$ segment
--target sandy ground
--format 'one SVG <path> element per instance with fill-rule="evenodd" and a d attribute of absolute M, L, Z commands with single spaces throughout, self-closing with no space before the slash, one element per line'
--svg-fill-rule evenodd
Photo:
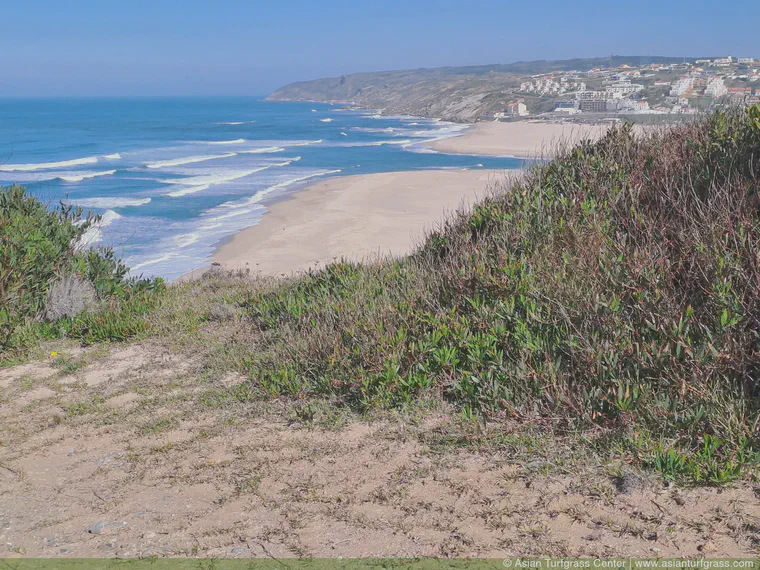
<path fill-rule="evenodd" d="M 262 403 L 223 398 L 242 378 L 202 374 L 202 364 L 153 344 L 94 348 L 58 347 L 59 356 L 0 371 L 0 557 L 21 556 L 113 557 L 158 556 L 268 557 L 491 556 L 756 556 L 760 547 L 760 501 L 747 482 L 728 488 L 673 489 L 653 480 L 622 488 L 601 465 L 589 470 L 586 461 L 566 462 L 561 449 L 540 453 L 542 440 L 533 441 L 527 456 L 505 425 L 489 427 L 493 443 L 484 448 L 468 444 L 452 427 L 457 413 L 441 413 L 419 420 L 400 418 L 318 424 L 300 422 L 281 401 Z"/>
<path fill-rule="evenodd" d="M 529 121 L 518 122 L 497 122 L 477 123 L 459 136 L 438 141 L 432 145 L 438 151 L 451 153 L 508 156 L 531 158 L 551 156 L 557 142 L 575 143 L 584 138 L 598 138 L 608 129 L 608 125 L 591 125 Z"/>
<path fill-rule="evenodd" d="M 257 225 L 241 231 L 219 249 L 212 259 L 229 269 L 250 268 L 252 273 L 279 274 L 305 270 L 340 258 L 360 260 L 381 255 L 401 255 L 409 252 L 423 235 L 426 228 L 432 228 L 445 214 L 466 206 L 485 193 L 488 185 L 504 179 L 507 173 L 479 170 L 427 170 L 375 174 L 333 178 L 311 186 L 287 200 L 274 204 Z"/>

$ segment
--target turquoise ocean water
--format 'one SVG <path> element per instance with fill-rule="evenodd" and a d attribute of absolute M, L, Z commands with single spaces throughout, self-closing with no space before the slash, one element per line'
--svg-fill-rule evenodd
<path fill-rule="evenodd" d="M 520 167 L 523 161 L 507 157 L 487 157 L 441 154 L 430 150 L 430 142 L 462 133 L 464 126 L 428 119 L 386 116 L 364 110 L 348 110 L 339 105 L 267 102 L 257 98 L 174 98 L 78 99 L 0 99 L 0 185 L 19 183 L 52 207 L 62 200 L 103 215 L 100 227 L 91 230 L 86 239 L 91 243 L 113 246 L 136 274 L 157 275 L 171 280 L 190 270 L 207 264 L 216 244 L 240 230 L 257 223 L 271 201 L 325 177 L 390 171 L 445 168 L 511 169 Z"/>

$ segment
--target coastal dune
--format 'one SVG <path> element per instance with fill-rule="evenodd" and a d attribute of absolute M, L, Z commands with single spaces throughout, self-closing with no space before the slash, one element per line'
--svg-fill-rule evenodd
<path fill-rule="evenodd" d="M 278 275 L 307 270 L 341 258 L 356 261 L 387 255 L 402 255 L 407 253 L 423 238 L 425 230 L 434 226 L 447 212 L 466 207 L 485 194 L 490 186 L 504 180 L 506 173 L 481 170 L 424 170 L 339 177 L 320 182 L 286 200 L 273 204 L 258 225 L 246 229 L 233 236 L 229 242 L 220 247 L 214 256 L 214 261 L 229 269 L 249 268 L 251 272 L 263 275 Z"/>

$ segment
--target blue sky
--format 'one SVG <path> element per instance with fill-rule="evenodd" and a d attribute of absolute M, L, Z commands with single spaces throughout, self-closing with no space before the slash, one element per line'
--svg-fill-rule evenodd
<path fill-rule="evenodd" d="M 0 0 L 3 27 L 0 38 L 0 96 L 111 95 L 262 95 L 287 82 L 360 71 L 509 62 L 523 60 L 620 55 L 714 56 L 725 55 L 760 57 L 760 3 L 756 0 L 675 0 L 610 2 L 578 0 L 513 1 L 509 0 L 310 0 L 221 0 L 213 1 L 193 0 Z"/>

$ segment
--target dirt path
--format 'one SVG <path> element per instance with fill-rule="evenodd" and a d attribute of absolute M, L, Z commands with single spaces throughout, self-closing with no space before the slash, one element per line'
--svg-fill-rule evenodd
<path fill-rule="evenodd" d="M 760 539 L 758 491 L 745 483 L 731 489 L 676 490 L 633 477 L 618 485 L 604 465 L 582 470 L 571 462 L 548 469 L 539 455 L 528 462 L 505 432 L 486 449 L 464 445 L 451 418 L 442 413 L 419 422 L 395 418 L 370 423 L 335 419 L 330 427 L 311 427 L 306 413 L 295 414 L 283 403 L 253 404 L 241 401 L 238 377 L 215 378 L 196 363 L 174 356 L 155 345 L 135 345 L 85 350 L 69 346 L 58 355 L 38 362 L 0 371 L 0 556 L 141 556 L 292 557 L 565 555 L 570 556 L 757 556 Z"/>

